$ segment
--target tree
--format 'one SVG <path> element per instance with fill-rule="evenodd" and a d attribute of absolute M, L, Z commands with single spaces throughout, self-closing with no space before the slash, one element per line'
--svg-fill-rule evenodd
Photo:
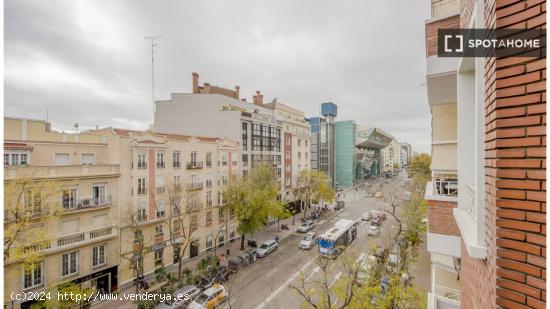
<path fill-rule="evenodd" d="M 308 207 L 313 203 L 318 203 L 321 201 L 333 202 L 335 194 L 333 187 L 332 189 L 330 178 L 326 174 L 321 171 L 313 170 L 302 170 L 298 176 L 297 185 L 297 189 L 295 189 L 295 195 L 302 205 L 305 203 L 303 218 L 306 217 Z"/>
<path fill-rule="evenodd" d="M 47 290 L 44 295 L 43 300 L 37 302 L 31 305 L 30 309 L 53 308 L 63 309 L 80 308 L 90 308 L 90 301 L 92 301 L 95 293 L 97 292 L 92 288 L 83 288 L 79 285 L 69 281 L 65 283 L 58 285 L 53 288 Z"/>
<path fill-rule="evenodd" d="M 234 212 L 236 217 L 239 222 L 237 230 L 241 235 L 241 250 L 244 250 L 245 235 L 253 233 L 264 224 L 265 220 L 269 217 L 279 217 L 284 210 L 284 203 L 277 199 L 279 185 L 273 176 L 272 168 L 265 165 L 260 165 L 252 169 L 246 179 L 234 177 L 229 183 L 225 193 L 226 202 L 229 210 Z"/>
<path fill-rule="evenodd" d="M 298 283 L 289 287 L 303 298 L 306 307 L 322 309 L 347 308 L 351 303 L 355 301 L 358 284 L 358 274 L 363 270 L 361 261 L 357 260 L 357 255 L 352 250 L 347 250 L 335 260 L 318 257 L 315 260 L 316 267 L 314 273 L 318 272 L 315 279 L 308 277 L 301 269 L 298 278 Z M 334 275 L 335 269 L 337 269 L 341 272 L 339 277 Z"/>
<path fill-rule="evenodd" d="M 144 235 L 142 222 L 147 218 L 143 210 L 137 209 L 131 205 L 123 212 L 122 222 L 123 224 L 122 229 L 128 230 L 132 233 L 134 241 L 133 242 L 133 250 L 128 253 L 121 253 L 121 257 L 129 261 L 129 267 L 136 275 L 135 285 L 136 293 L 138 293 L 141 281 L 144 273 L 143 260 L 148 251 L 146 247 L 146 241 Z"/>
<path fill-rule="evenodd" d="M 431 156 L 427 154 L 423 153 L 415 156 L 411 159 L 411 162 L 409 166 L 409 173 L 413 178 L 415 184 L 416 192 L 424 193 L 426 183 L 431 179 L 431 168 L 430 170 L 431 162 Z"/>
<path fill-rule="evenodd" d="M 158 196 L 154 193 L 153 198 L 156 211 L 164 211 L 164 205 L 169 205 L 169 215 L 162 221 L 168 226 L 169 238 L 169 242 L 171 245 L 178 264 L 178 280 L 181 280 L 183 265 L 183 256 L 190 244 L 194 233 L 198 229 L 199 215 L 204 208 L 198 199 L 198 194 L 193 190 L 189 190 L 181 184 L 170 181 L 166 181 L 164 186 Z M 185 225 L 186 218 L 189 224 Z"/>
<path fill-rule="evenodd" d="M 55 182 L 47 181 L 39 181 L 33 178 L 30 172 L 27 176 L 23 171 L 23 177 L 19 177 L 14 179 L 6 180 L 4 186 L 4 205 L 5 215 L 4 236 L 4 262 L 11 260 L 23 260 L 27 266 L 39 262 L 43 259 L 43 250 L 49 247 L 50 239 L 42 225 L 50 218 L 58 216 L 61 206 L 56 197 L 60 192 Z"/>

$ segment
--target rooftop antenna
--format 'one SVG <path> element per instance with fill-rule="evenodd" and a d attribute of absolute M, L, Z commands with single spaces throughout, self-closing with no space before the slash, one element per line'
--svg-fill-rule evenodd
<path fill-rule="evenodd" d="M 155 95 L 154 76 L 155 78 L 154 69 L 154 58 L 155 46 L 157 46 L 155 40 L 162 37 L 163 36 L 145 36 L 145 40 L 149 40 L 150 41 L 151 51 L 151 68 L 152 68 L 151 72 L 152 90 L 152 94 L 153 112 L 155 112 Z"/>

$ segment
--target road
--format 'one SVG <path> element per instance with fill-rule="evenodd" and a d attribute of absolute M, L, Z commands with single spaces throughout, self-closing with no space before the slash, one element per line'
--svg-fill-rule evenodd
<path fill-rule="evenodd" d="M 317 256 L 317 246 L 308 251 L 298 249 L 299 242 L 303 235 L 297 233 L 290 235 L 282 240 L 278 250 L 245 269 L 227 284 L 230 291 L 229 299 L 232 308 L 299 308 L 303 301 L 297 293 L 289 288 L 289 285 L 296 284 L 301 270 L 309 282 L 319 275 L 317 266 L 314 260 Z M 374 198 L 363 198 L 365 193 L 360 190 L 358 192 L 352 191 L 345 192 L 346 197 L 341 196 L 346 201 L 346 209 L 334 218 L 318 225 L 313 231 L 319 234 L 323 233 L 331 227 L 340 219 L 347 219 L 358 220 L 362 213 L 372 210 L 389 209 L 382 199 Z M 379 237 L 369 237 L 367 233 L 368 223 L 361 222 L 358 233 L 358 237 L 350 246 L 357 254 L 364 255 L 368 253 L 369 245 L 372 241 L 380 242 L 394 225 L 391 216 L 387 216 L 388 218 L 383 224 Z M 385 181 L 383 192 L 395 191 L 399 193 L 404 190 L 400 185 L 401 181 L 405 176 L 401 174 Z M 343 274 L 336 268 L 330 272 L 336 277 Z M 369 191 L 376 190 L 374 185 Z"/>

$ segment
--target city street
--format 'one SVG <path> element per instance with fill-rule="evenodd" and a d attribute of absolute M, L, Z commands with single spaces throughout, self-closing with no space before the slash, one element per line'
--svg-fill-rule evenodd
<path fill-rule="evenodd" d="M 298 244 L 303 234 L 293 233 L 281 241 L 280 247 L 273 253 L 245 269 L 228 283 L 231 291 L 230 298 L 231 306 L 235 308 L 298 308 L 303 301 L 289 286 L 296 283 L 301 270 L 308 280 L 314 280 L 319 271 L 314 260 L 317 255 L 317 246 L 308 251 L 298 249 Z M 323 233 L 341 219 L 359 220 L 361 214 L 368 211 L 383 209 L 385 204 L 378 198 L 364 198 L 365 192 L 361 191 L 349 190 L 345 192 L 346 208 L 334 218 L 318 225 L 313 231 L 318 235 Z M 370 242 L 375 240 L 379 243 L 392 228 L 392 218 L 387 215 L 387 220 L 383 223 L 380 235 L 376 238 L 367 236 L 368 222 L 361 222 L 358 232 L 358 237 L 347 250 L 353 250 L 360 255 L 367 254 Z M 399 185 L 405 176 L 401 175 L 385 180 L 383 191 L 388 192 L 395 191 L 399 194 L 405 189 Z M 335 268 L 335 278 L 340 274 Z M 426 267 L 419 267 L 420 270 Z M 374 186 L 372 190 L 376 190 Z"/>

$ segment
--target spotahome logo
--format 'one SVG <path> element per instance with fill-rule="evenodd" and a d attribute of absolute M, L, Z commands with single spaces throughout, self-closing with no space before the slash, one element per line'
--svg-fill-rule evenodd
<path fill-rule="evenodd" d="M 546 29 L 532 29 L 530 30 L 520 29 L 438 29 L 438 57 L 508 57 L 512 56 L 531 57 L 544 57 L 546 53 Z"/>

